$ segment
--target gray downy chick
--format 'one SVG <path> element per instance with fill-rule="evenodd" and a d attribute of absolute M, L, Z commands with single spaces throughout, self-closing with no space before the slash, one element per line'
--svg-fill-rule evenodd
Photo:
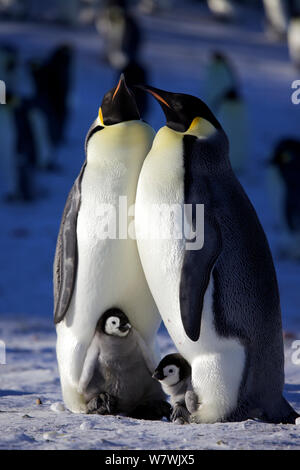
<path fill-rule="evenodd" d="M 165 400 L 165 396 L 161 387 L 152 377 L 155 366 L 149 349 L 140 335 L 130 323 L 124 312 L 117 308 L 112 308 L 105 312 L 98 321 L 93 339 L 88 349 L 84 363 L 78 389 L 84 396 L 89 413 L 106 414 L 122 414 L 139 419 L 161 419 L 170 416 L 170 406 Z"/>
<path fill-rule="evenodd" d="M 152 377 L 160 382 L 165 393 L 169 396 L 172 407 L 171 421 L 177 424 L 185 424 L 190 422 L 192 413 L 197 410 L 198 404 L 198 399 L 192 388 L 191 379 L 191 368 L 188 362 L 178 353 L 168 355 L 163 358 L 157 367 Z"/>

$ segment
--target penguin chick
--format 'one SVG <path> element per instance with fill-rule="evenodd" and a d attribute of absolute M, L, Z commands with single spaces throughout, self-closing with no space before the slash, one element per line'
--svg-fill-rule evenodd
<path fill-rule="evenodd" d="M 164 401 L 165 396 L 160 386 L 155 382 L 151 376 L 155 367 L 148 347 L 137 331 L 133 328 L 124 312 L 117 308 L 111 308 L 103 314 L 97 324 L 95 334 L 86 355 L 77 392 L 82 393 L 87 404 L 88 413 L 107 414 L 117 414 L 121 413 L 131 417 L 142 419 L 160 419 L 164 416 L 169 417 L 170 411 L 169 404 Z"/>
<path fill-rule="evenodd" d="M 198 402 L 197 404 L 198 399 L 192 389 L 191 380 L 191 366 L 179 353 L 166 355 L 161 361 L 154 372 L 153 377 L 160 382 L 165 393 L 170 396 L 170 399 L 173 410 L 171 416 L 171 421 L 180 424 L 185 424 L 190 422 L 190 414 L 197 410 Z"/>

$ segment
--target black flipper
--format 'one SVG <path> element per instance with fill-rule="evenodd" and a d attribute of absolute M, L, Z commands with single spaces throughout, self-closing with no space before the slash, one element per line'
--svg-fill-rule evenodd
<path fill-rule="evenodd" d="M 222 243 L 221 232 L 216 221 L 205 214 L 204 219 L 204 244 L 202 248 L 197 250 L 186 250 L 181 273 L 180 290 L 180 306 L 182 322 L 186 333 L 192 341 L 198 341 L 200 334 L 202 313 L 204 297 L 206 291 L 209 283 L 211 273 L 221 251 L 222 247 Z"/>
<path fill-rule="evenodd" d="M 76 232 L 77 226 L 77 221 L 81 200 L 81 182 L 86 164 L 85 163 L 68 196 L 64 210 L 60 227 L 57 243 L 54 264 L 54 320 L 55 324 L 59 323 L 65 316 L 71 300 L 75 282 L 77 270 L 77 236 Z"/>

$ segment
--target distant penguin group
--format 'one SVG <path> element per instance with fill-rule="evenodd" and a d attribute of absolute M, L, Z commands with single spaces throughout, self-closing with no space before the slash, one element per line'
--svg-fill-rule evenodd
<path fill-rule="evenodd" d="M 221 421 L 239 421 L 253 418 L 275 423 L 294 423 L 298 415 L 283 397 L 284 361 L 280 302 L 276 275 L 268 243 L 255 211 L 232 170 L 229 158 L 228 139 L 219 121 L 203 101 L 190 95 L 165 91 L 149 86 L 139 87 L 159 101 L 167 122 L 156 134 L 150 126 L 141 120 L 133 93 L 122 75 L 117 85 L 104 96 L 98 115 L 88 132 L 85 145 L 86 159 L 67 199 L 60 228 L 54 264 L 54 315 L 57 331 L 57 355 L 63 396 L 66 406 L 73 412 L 115 413 L 117 403 L 131 403 L 123 409 L 129 416 L 132 412 L 132 395 L 139 410 L 136 417 L 148 419 L 152 416 L 158 418 L 168 415 L 168 408 L 160 391 L 146 395 L 154 385 L 143 391 L 140 386 L 149 380 L 149 374 L 166 385 L 165 391 L 174 398 L 171 419 L 175 422 L 215 423 Z M 126 196 L 128 207 L 135 203 L 133 236 L 109 234 L 103 227 L 114 226 L 120 198 Z M 157 331 L 162 319 L 181 356 L 159 363 Z M 188 229 L 180 236 L 160 236 L 159 227 L 172 233 L 178 217 Z M 176 212 L 162 218 L 153 208 L 167 208 Z M 198 221 L 198 205 L 204 206 L 203 220 Z M 134 328 L 136 341 L 127 336 L 130 327 Z M 129 356 L 127 362 L 122 359 L 124 354 Z M 107 222 L 103 223 L 103 208 Z"/>
<path fill-rule="evenodd" d="M 60 45 L 44 60 L 31 59 L 24 68 L 20 58 L 17 49 L 10 45 L 2 44 L 0 48 L 0 76 L 6 86 L 5 104 L 0 105 L 0 133 L 2 145 L 2 155 L 0 165 L 0 171 L 3 181 L 3 192 L 2 196 L 6 202 L 30 202 L 39 195 L 36 182 L 36 170 L 54 170 L 58 167 L 57 162 L 57 154 L 65 139 L 69 110 L 69 99 L 72 82 L 72 48 L 67 45 Z M 20 72 L 29 76 L 31 85 L 31 92 L 25 95 L 19 91 Z"/>

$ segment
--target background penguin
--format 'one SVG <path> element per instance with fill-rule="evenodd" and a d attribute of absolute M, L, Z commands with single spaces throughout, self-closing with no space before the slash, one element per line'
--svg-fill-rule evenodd
<path fill-rule="evenodd" d="M 18 168 L 18 163 L 16 151 L 17 133 L 15 118 L 15 110 L 17 103 L 15 92 L 17 79 L 18 59 L 18 53 L 17 49 L 9 44 L 0 44 L 0 79 L 3 80 L 6 86 L 6 105 L 0 105 L 0 126 L 1 154 L 0 165 L 2 176 L 4 192 L 6 201 L 12 201 L 18 199 L 20 195 L 19 187 Z"/>
<path fill-rule="evenodd" d="M 113 307 L 120 308 L 128 317 L 132 326 L 140 333 L 157 362 L 156 335 L 161 320 L 144 275 L 138 254 L 136 241 L 126 234 L 107 237 L 102 233 L 107 225 L 115 227 L 120 195 L 126 197 L 128 209 L 134 204 L 138 177 L 144 159 L 150 149 L 154 134 L 153 129 L 140 119 L 134 98 L 121 77 L 119 84 L 104 96 L 98 117 L 90 128 L 86 140 L 86 161 L 67 199 L 58 238 L 54 267 L 54 298 L 55 308 L 54 317 L 57 328 L 57 355 L 63 395 L 66 406 L 73 412 L 86 412 L 85 399 L 77 390 L 85 355 L 93 337 L 98 320 L 104 312 Z M 106 226 L 103 221 L 102 210 L 108 210 Z M 122 215 L 127 223 L 127 213 Z"/>
<path fill-rule="evenodd" d="M 291 18 L 289 23 L 288 32 L 288 42 L 289 52 L 291 60 L 296 67 L 296 68 L 300 69 L 300 0 L 292 0 L 291 5 Z"/>
<path fill-rule="evenodd" d="M 53 143 L 50 134 L 50 129 L 49 120 L 53 119 L 51 113 L 51 106 L 49 102 L 47 89 L 45 89 L 46 72 L 41 62 L 36 60 L 32 60 L 27 63 L 31 79 L 33 92 L 29 104 L 29 117 L 32 129 L 33 137 L 36 150 L 36 157 L 35 166 L 40 169 L 48 170 L 53 168 L 53 157 L 55 152 Z"/>
<path fill-rule="evenodd" d="M 277 211 L 281 217 L 282 222 L 280 226 L 281 231 L 285 231 L 286 239 L 281 248 L 281 254 L 296 259 L 300 259 L 300 190 L 299 186 L 300 174 L 300 141 L 292 138 L 284 138 L 276 145 L 273 156 L 269 162 L 269 176 L 273 176 L 272 181 L 272 188 L 270 185 L 271 198 L 277 202 L 276 207 Z"/>
<path fill-rule="evenodd" d="M 187 361 L 178 353 L 174 353 L 166 356 L 161 360 L 152 377 L 160 382 L 164 391 L 170 398 L 172 407 L 171 420 L 177 424 L 185 424 L 190 422 L 190 413 L 187 407 L 192 405 L 192 409 L 194 410 L 195 406 L 196 397 L 192 390 L 191 379 L 191 368 Z"/>
<path fill-rule="evenodd" d="M 46 62 L 45 65 L 46 82 L 48 98 L 51 109 L 51 114 L 49 117 L 49 131 L 54 147 L 58 147 L 65 141 L 66 135 L 66 126 L 68 121 L 69 111 L 69 101 L 72 84 L 73 52 L 73 48 L 68 44 L 61 44 L 55 48 Z"/>
<path fill-rule="evenodd" d="M 244 100 L 237 88 L 232 88 L 226 91 L 220 100 L 217 115 L 218 119 L 226 133 L 230 144 L 230 159 L 233 170 L 238 174 L 243 172 L 245 168 L 249 146 L 248 132 L 249 126 L 246 105 Z"/>
<path fill-rule="evenodd" d="M 212 110 L 216 112 L 218 108 L 220 101 L 224 96 L 224 94 L 233 88 L 238 89 L 238 82 L 236 74 L 232 64 L 226 55 L 219 51 L 216 51 L 212 53 L 206 70 L 204 84 L 204 94 L 206 101 Z"/>
<path fill-rule="evenodd" d="M 73 52 L 72 47 L 66 44 L 61 44 L 54 49 L 46 60 L 32 60 L 28 63 L 33 89 L 30 105 L 30 119 L 37 151 L 37 166 L 43 169 L 50 170 L 56 170 L 58 166 L 56 161 L 59 148 L 64 142 L 66 138 L 66 130 L 69 113 L 69 105 L 72 82 Z"/>
<path fill-rule="evenodd" d="M 6 104 L 0 106 L 0 136 L 2 144 L 1 151 L 1 165 L 4 189 L 5 193 L 4 198 L 5 202 L 30 202 L 35 196 L 34 166 L 35 156 L 35 150 L 28 114 L 27 100 L 7 90 L 6 95 Z"/>
<path fill-rule="evenodd" d="M 170 417 L 170 406 L 164 399 L 164 394 L 160 386 L 152 377 L 155 367 L 151 352 L 140 335 L 131 325 L 127 316 L 120 309 L 112 308 L 103 314 L 97 324 L 94 337 L 88 349 L 79 384 L 79 392 L 84 394 L 89 412 L 100 414 L 118 414 L 123 413 L 127 416 L 132 416 L 137 418 L 160 419 L 165 416 Z"/>
<path fill-rule="evenodd" d="M 163 320 L 178 350 L 192 366 L 192 385 L 200 406 L 194 416 L 197 422 L 209 422 L 241 420 L 256 416 L 271 422 L 295 422 L 297 414 L 282 396 L 284 381 L 284 361 L 280 301 L 275 271 L 268 243 L 255 211 L 231 168 L 228 153 L 228 140 L 219 123 L 204 102 L 189 95 L 167 92 L 151 87 L 144 88 L 157 99 L 166 115 L 167 125 L 158 131 L 140 174 L 136 202 L 136 228 L 139 252 L 148 283 Z M 178 235 L 162 238 L 143 237 L 141 228 L 149 218 L 154 204 L 182 208 L 187 204 L 193 205 L 193 213 L 184 213 L 190 232 L 196 232 L 192 241 Z M 163 217 L 164 228 L 174 226 L 174 217 Z M 204 224 L 197 214 L 197 204 L 204 204 Z M 153 216 L 150 221 L 154 225 L 161 221 Z M 204 246 L 202 234 L 204 228 Z"/>
<path fill-rule="evenodd" d="M 136 52 L 139 48 L 141 41 L 141 32 L 137 22 L 127 9 L 125 0 L 108 0 L 106 4 L 105 8 L 102 10 L 96 23 L 97 29 L 99 33 L 103 38 L 105 44 L 104 48 L 105 52 L 105 58 L 112 67 L 118 70 L 122 70 L 128 63 L 130 59 Z"/>
<path fill-rule="evenodd" d="M 266 16 L 267 26 L 267 33 L 272 37 L 276 39 L 281 39 L 286 37 L 287 32 L 288 28 L 289 16 L 288 2 L 285 0 L 263 0 L 263 4 Z"/>
<path fill-rule="evenodd" d="M 18 51 L 13 45 L 7 44 L 0 44 L 0 79 L 4 81 L 7 87 L 12 91 L 14 91 L 16 86 L 18 69 Z"/>
<path fill-rule="evenodd" d="M 208 6 L 217 19 L 223 20 L 227 20 L 226 21 L 235 19 L 237 16 L 237 8 L 233 1 L 231 0 L 207 0 Z"/>

